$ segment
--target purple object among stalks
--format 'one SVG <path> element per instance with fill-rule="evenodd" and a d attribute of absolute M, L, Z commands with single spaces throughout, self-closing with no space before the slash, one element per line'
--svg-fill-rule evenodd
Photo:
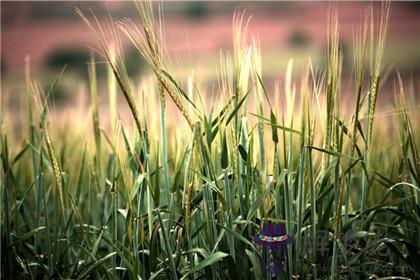
<path fill-rule="evenodd" d="M 264 226 L 260 233 L 255 236 L 254 240 L 261 256 L 261 264 L 264 271 L 269 275 L 274 276 L 284 270 L 286 266 L 287 262 L 287 245 L 293 242 L 293 238 L 286 233 L 284 224 L 276 224 L 271 222 L 267 222 Z"/>

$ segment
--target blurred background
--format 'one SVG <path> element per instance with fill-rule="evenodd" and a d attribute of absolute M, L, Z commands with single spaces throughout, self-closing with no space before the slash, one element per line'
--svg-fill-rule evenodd
<path fill-rule="evenodd" d="M 217 78 L 220 50 L 232 51 L 232 17 L 236 9 L 245 10 L 247 16 L 251 16 L 249 27 L 249 35 L 258 37 L 261 45 L 263 77 L 269 81 L 283 78 L 289 58 L 294 59 L 294 70 L 297 74 L 310 57 L 314 66 L 323 66 L 325 59 L 327 17 L 329 2 L 286 2 L 190 1 L 186 2 L 164 1 L 164 32 L 166 36 L 166 46 L 174 64 L 188 75 L 194 70 L 196 78 L 205 77 L 206 82 L 217 84 Z M 91 2 L 63 1 L 55 2 L 27 1 L 11 2 L 1 1 L 1 68 L 2 92 L 12 96 L 19 93 L 23 86 L 25 56 L 30 56 L 32 75 L 42 82 L 49 83 L 54 79 L 65 64 L 67 69 L 56 95 L 57 103 L 68 101 L 81 82 L 87 82 L 87 62 L 91 48 L 96 48 L 96 43 L 90 32 L 75 12 L 75 6 L 88 14 L 91 8 L 102 22 L 111 14 L 114 19 L 129 17 L 135 20 L 139 17 L 132 1 L 115 1 Z M 388 42 L 384 57 L 386 69 L 399 70 L 403 76 L 412 80 L 417 88 L 420 75 L 420 2 L 394 2 L 391 6 L 391 15 Z M 340 23 L 340 32 L 344 55 L 343 80 L 350 80 L 353 60 L 352 47 L 354 34 L 359 29 L 363 14 L 369 6 L 370 2 L 340 2 L 332 4 L 338 8 Z M 122 35 L 128 74 L 135 80 L 150 71 L 134 47 Z M 104 65 L 98 64 L 99 78 L 105 78 L 106 69 Z M 380 10 L 380 3 L 373 2 L 375 9 Z M 392 87 L 392 79 L 388 79 L 388 86 Z M 272 82 L 267 87 L 272 88 Z"/>

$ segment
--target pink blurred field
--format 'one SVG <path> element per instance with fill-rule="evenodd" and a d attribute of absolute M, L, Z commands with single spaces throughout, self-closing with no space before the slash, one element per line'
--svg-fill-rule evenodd
<path fill-rule="evenodd" d="M 95 42 L 90 33 L 86 31 L 86 27 L 76 15 L 64 17 L 57 16 L 50 18 L 30 17 L 31 12 L 36 12 L 37 5 L 29 5 L 25 2 L 2 2 L 2 63 L 7 73 L 18 73 L 23 70 L 24 58 L 28 54 L 31 58 L 31 62 L 33 70 L 40 70 L 45 69 L 45 61 L 48 55 L 61 48 L 84 48 L 95 46 Z M 236 7 L 242 7 L 248 16 L 252 16 L 249 26 L 249 34 L 257 36 L 261 42 L 262 54 L 270 54 L 270 60 L 286 53 L 293 53 L 289 41 L 294 32 L 299 32 L 305 35 L 309 41 L 307 49 L 316 48 L 323 48 L 326 36 L 327 11 L 330 4 L 326 2 L 305 2 L 289 3 L 286 12 L 277 7 L 278 12 L 267 13 L 271 6 L 280 6 L 280 2 L 266 2 L 259 4 L 252 2 L 238 2 Z M 188 5 L 189 3 L 164 2 L 164 9 L 170 14 L 164 18 L 164 30 L 166 37 L 168 51 L 173 55 L 187 62 L 192 57 L 194 61 L 194 66 L 200 66 L 200 61 L 206 68 L 209 60 L 216 60 L 220 49 L 231 49 L 232 43 L 232 15 L 234 11 L 234 3 L 225 9 L 224 13 L 220 12 L 225 2 L 210 3 L 209 13 L 204 17 L 196 19 L 169 12 L 181 5 Z M 408 44 L 413 48 L 420 48 L 420 40 L 417 33 L 420 26 L 420 10 L 409 3 L 401 3 L 397 2 L 392 5 L 389 35 L 389 41 L 398 43 L 396 47 L 400 49 Z M 370 4 L 366 2 L 345 2 L 330 5 L 338 8 L 340 19 L 340 33 L 342 40 L 351 46 L 353 34 L 357 29 L 365 9 Z M 128 2 L 118 3 L 108 2 L 107 5 L 111 14 L 115 13 L 124 15 L 124 11 L 132 9 L 133 3 Z M 77 2 L 51 2 L 51 13 L 60 6 L 65 6 L 70 11 L 81 4 Z M 106 5 L 94 1 L 93 5 Z M 419 60 L 418 54 L 411 59 Z M 404 67 L 397 63 L 396 67 Z M 123 41 L 127 43 L 126 39 L 122 36 Z M 296 55 L 306 55 L 304 52 Z"/>

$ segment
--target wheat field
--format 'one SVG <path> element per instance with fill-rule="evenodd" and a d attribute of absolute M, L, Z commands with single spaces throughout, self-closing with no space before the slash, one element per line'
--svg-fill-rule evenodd
<path fill-rule="evenodd" d="M 233 16 L 233 51 L 220 51 L 215 89 L 211 96 L 194 76 L 180 77 L 175 70 L 175 63 L 166 50 L 159 4 L 148 2 L 134 2 L 140 19 L 111 19 L 105 24 L 97 19 L 92 11 L 75 11 L 96 43 L 87 64 L 88 82 L 84 90 L 90 95 L 76 94 L 81 85 L 74 84 L 73 106 L 60 114 L 50 101 L 67 70 L 62 70 L 48 89 L 41 86 L 27 58 L 20 101 L 25 110 L 19 115 L 9 109 L 11 101 L 1 97 L 1 275 L 3 279 L 354 279 L 418 279 L 420 275 L 420 143 L 420 112 L 413 81 L 403 79 L 397 70 L 387 73 L 382 58 L 387 49 L 387 31 L 391 4 L 385 1 L 378 10 L 368 6 L 355 33 L 351 69 L 344 69 L 337 11 L 332 8 L 329 13 L 324 65 L 314 65 L 309 57 L 303 70 L 296 74 L 292 59 L 283 74 L 284 82 L 270 88 L 265 83 L 259 41 L 247 33 L 249 12 L 237 11 Z M 285 268 L 279 273 L 269 273 L 262 264 L 261 250 L 253 240 L 267 222 L 284 224 L 286 231 L 293 239 L 284 256 Z M 138 85 L 128 77 L 121 41 L 123 37 L 131 42 L 147 63 L 153 74 L 142 78 Z M 392 102 L 381 108 L 377 103 L 385 79 L 393 81 Z M 105 85 L 97 81 L 97 64 L 105 60 L 107 66 Z M 350 92 L 345 95 L 342 83 L 343 69 L 352 73 Z M 106 92 L 105 104 L 99 101 L 98 91 Z M 116 100 L 122 96 L 126 105 L 123 110 Z M 14 123 L 15 118 L 20 120 L 18 128 Z"/>

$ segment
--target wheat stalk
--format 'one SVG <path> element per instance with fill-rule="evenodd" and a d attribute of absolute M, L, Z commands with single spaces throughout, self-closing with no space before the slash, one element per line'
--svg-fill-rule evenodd
<path fill-rule="evenodd" d="M 139 133 L 140 137 L 142 137 L 142 128 L 138 111 L 132 93 L 131 87 L 125 67 L 123 63 L 123 59 L 121 51 L 121 42 L 118 37 L 117 33 L 113 24 L 108 25 L 108 34 L 107 34 L 95 15 L 93 15 L 94 21 L 96 26 L 94 26 L 90 20 L 84 15 L 80 9 L 76 9 L 76 12 L 89 28 L 99 44 L 102 54 L 106 59 L 110 66 L 120 88 L 129 106 Z M 106 39 L 110 37 L 112 41 L 111 43 Z"/>
<path fill-rule="evenodd" d="M 156 31 L 155 22 L 151 1 L 140 2 L 136 2 L 136 6 L 140 16 L 143 26 L 143 32 L 131 19 L 125 19 L 120 22 L 120 28 L 126 35 L 137 49 L 152 69 L 161 85 L 170 96 L 179 110 L 186 120 L 192 130 L 194 127 L 194 122 L 182 100 L 174 85 L 169 83 L 168 72 L 164 64 L 163 55 L 160 47 L 161 41 L 157 38 L 162 38 L 162 31 Z"/>

